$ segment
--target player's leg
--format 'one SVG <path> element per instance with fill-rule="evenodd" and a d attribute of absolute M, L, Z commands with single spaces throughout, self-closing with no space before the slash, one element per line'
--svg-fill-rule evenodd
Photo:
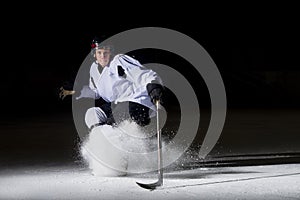
<path fill-rule="evenodd" d="M 143 105 L 133 102 L 129 102 L 129 112 L 131 119 L 137 123 L 137 124 L 141 126 L 145 126 L 149 124 L 150 122 L 149 112 L 149 108 Z"/>
<path fill-rule="evenodd" d="M 90 132 L 93 128 L 94 128 L 101 125 L 107 124 L 107 117 L 105 113 L 101 108 L 97 107 L 91 107 L 86 111 L 85 118 L 85 122 Z"/>

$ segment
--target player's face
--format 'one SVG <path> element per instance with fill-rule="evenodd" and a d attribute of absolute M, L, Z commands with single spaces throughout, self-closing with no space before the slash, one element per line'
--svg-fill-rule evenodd
<path fill-rule="evenodd" d="M 99 64 L 103 67 L 107 66 L 110 60 L 111 53 L 109 49 L 97 49 L 95 53 L 96 58 Z"/>

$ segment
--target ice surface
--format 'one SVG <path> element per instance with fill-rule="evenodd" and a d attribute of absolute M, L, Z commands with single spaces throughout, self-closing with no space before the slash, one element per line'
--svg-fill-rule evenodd
<path fill-rule="evenodd" d="M 183 200 L 188 199 L 212 199 L 216 200 L 243 199 L 279 200 L 300 199 L 300 164 L 282 164 L 280 165 L 268 165 L 254 166 L 232 167 L 219 167 L 199 168 L 191 170 L 186 170 L 170 172 L 164 174 L 164 185 L 153 191 L 145 190 L 137 185 L 135 181 L 144 182 L 153 182 L 157 178 L 155 172 L 147 177 L 139 176 L 107 177 L 101 177 L 91 174 L 90 171 L 80 166 L 36 167 L 32 168 L 12 169 L 8 169 L 2 172 L 0 176 L 0 200 L 18 200 L 16 199 L 28 200 L 36 199 L 43 200 L 57 199 L 84 200 L 104 199 L 127 200 L 133 200 L 140 199 L 144 200 L 157 199 L 179 199 Z"/>

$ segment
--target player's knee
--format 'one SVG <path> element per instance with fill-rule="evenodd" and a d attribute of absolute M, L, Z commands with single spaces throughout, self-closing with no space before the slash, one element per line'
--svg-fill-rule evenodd
<path fill-rule="evenodd" d="M 85 116 L 85 122 L 88 128 L 90 129 L 96 125 L 106 124 L 107 117 L 105 113 L 98 107 L 92 107 L 87 110 Z"/>

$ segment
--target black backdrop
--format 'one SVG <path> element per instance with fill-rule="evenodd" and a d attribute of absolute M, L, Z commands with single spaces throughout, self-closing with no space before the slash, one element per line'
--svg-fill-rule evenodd
<path fill-rule="evenodd" d="M 262 24 L 242 24 L 230 23 L 226 25 L 219 23 L 196 24 L 156 22 L 149 23 L 126 23 L 122 21 L 115 25 L 110 24 L 97 27 L 91 27 L 84 23 L 78 23 L 66 25 L 62 22 L 53 23 L 49 22 L 42 24 L 30 23 L 21 29 L 4 29 L 2 39 L 1 90 L 0 95 L 3 113 L 20 112 L 24 109 L 29 114 L 36 111 L 41 112 L 48 110 L 53 111 L 57 108 L 61 109 L 66 106 L 57 97 L 57 90 L 62 83 L 76 73 L 90 49 L 89 45 L 92 38 L 96 35 L 107 37 L 132 28 L 151 26 L 170 28 L 181 32 L 193 38 L 206 49 L 219 68 L 225 84 L 228 100 L 228 107 L 234 107 L 238 106 L 247 107 L 258 106 L 262 107 L 275 106 L 297 106 L 300 98 L 299 89 L 299 44 L 298 31 L 294 25 L 287 23 L 270 25 Z M 181 70 L 191 82 L 197 93 L 205 93 L 205 85 L 201 81 L 201 77 L 193 76 L 193 71 L 176 56 L 163 52 L 152 50 L 146 50 L 142 52 L 135 52 L 141 62 L 159 62 L 168 64 Z M 202 102 L 205 106 L 209 101 Z"/>
<path fill-rule="evenodd" d="M 208 7 L 191 6 L 187 10 L 182 3 L 177 11 L 173 6 L 164 9 L 160 5 L 150 2 L 156 8 L 147 13 L 144 9 L 125 9 L 121 12 L 111 9 L 106 12 L 104 6 L 89 5 L 88 9 L 76 10 L 70 7 L 35 7 L 31 10 L 14 6 L 12 11 L 2 16 L 3 22 L 1 28 L 1 74 L 0 78 L 1 120 L 1 130 L 0 157 L 5 164 L 10 160 L 14 162 L 22 158 L 39 160 L 43 158 L 56 160 L 60 157 L 65 160 L 72 154 L 76 153 L 73 148 L 76 144 L 77 135 L 72 119 L 71 98 L 67 98 L 62 102 L 58 97 L 58 89 L 65 80 L 69 80 L 77 71 L 90 49 L 89 43 L 95 35 L 101 35 L 107 37 L 129 29 L 152 26 L 168 28 L 179 31 L 191 37 L 204 47 L 216 64 L 223 78 L 226 90 L 229 112 L 225 129 L 219 146 L 232 152 L 235 147 L 242 149 L 247 148 L 250 152 L 257 151 L 265 152 L 269 149 L 281 148 L 280 151 L 287 150 L 291 151 L 299 149 L 299 137 L 297 123 L 297 113 L 291 112 L 272 112 L 264 112 L 269 108 L 277 109 L 284 108 L 299 109 L 300 96 L 299 49 L 298 11 L 289 8 L 284 12 L 280 9 L 275 10 L 260 5 L 246 12 L 244 7 L 236 7 L 230 10 L 224 9 L 220 12 L 213 7 L 209 12 L 203 13 Z M 146 50 L 142 52 L 134 52 L 141 62 L 162 62 L 170 65 L 179 68 L 191 83 L 199 96 L 201 106 L 210 106 L 206 88 L 200 77 L 194 76 L 193 70 L 177 57 L 162 51 Z M 248 113 L 239 112 L 235 116 L 230 108 L 258 108 L 262 111 Z"/>

